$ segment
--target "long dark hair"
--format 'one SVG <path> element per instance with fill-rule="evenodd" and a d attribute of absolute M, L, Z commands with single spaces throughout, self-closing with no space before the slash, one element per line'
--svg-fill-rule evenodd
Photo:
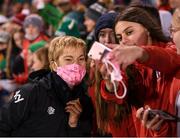
<path fill-rule="evenodd" d="M 128 7 L 128 8 L 123 11 L 123 12 L 119 14 L 117 18 L 116 17 L 115 25 L 116 27 L 116 24 L 120 21 L 126 21 L 138 23 L 142 25 L 148 30 L 153 41 L 154 43 L 154 41 L 161 42 L 165 42 L 165 43 L 169 41 L 170 40 L 166 37 L 165 36 L 162 31 L 161 27 L 158 22 L 158 21 L 154 19 L 154 17 L 150 16 L 152 15 L 148 13 L 145 9 L 137 7 Z"/>

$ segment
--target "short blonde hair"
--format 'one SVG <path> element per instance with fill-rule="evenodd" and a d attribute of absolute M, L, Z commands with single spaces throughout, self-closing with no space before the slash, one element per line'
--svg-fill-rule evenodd
<path fill-rule="evenodd" d="M 173 27 L 180 27 L 180 10 L 178 9 L 176 9 L 173 15 L 172 19 L 172 23 Z"/>
<path fill-rule="evenodd" d="M 58 36 L 60 37 L 55 37 L 50 43 L 49 49 L 48 52 L 48 56 L 51 70 L 52 68 L 52 66 L 51 66 L 53 62 L 58 60 L 59 56 L 62 54 L 64 49 L 67 48 L 82 48 L 84 52 L 85 56 L 86 54 L 86 43 L 81 39 L 71 36 Z"/>

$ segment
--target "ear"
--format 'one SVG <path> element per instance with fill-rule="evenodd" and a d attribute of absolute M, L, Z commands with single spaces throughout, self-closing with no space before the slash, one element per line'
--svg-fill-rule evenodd
<path fill-rule="evenodd" d="M 57 71 L 57 67 L 58 67 L 56 62 L 52 61 L 51 60 L 50 65 L 51 70 L 56 72 Z"/>
<path fill-rule="evenodd" d="M 152 45 L 152 39 L 150 35 L 150 33 L 146 28 L 147 37 L 148 41 L 147 39 L 147 45 Z"/>

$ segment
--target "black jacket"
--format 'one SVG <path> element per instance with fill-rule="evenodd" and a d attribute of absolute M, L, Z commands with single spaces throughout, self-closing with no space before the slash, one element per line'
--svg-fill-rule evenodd
<path fill-rule="evenodd" d="M 51 73 L 46 74 L 42 79 L 31 82 L 25 85 L 19 90 L 15 94 L 11 102 L 7 106 L 2 109 L 0 121 L 0 136 L 90 136 L 91 129 L 92 125 L 92 120 L 93 108 L 91 100 L 86 94 L 82 84 L 77 86 L 72 90 L 70 90 L 66 83 L 54 72 L 49 72 Z M 80 116 L 78 124 L 76 128 L 71 128 L 68 124 L 68 118 L 69 114 L 65 112 L 65 107 L 67 102 L 76 98 L 80 98 L 81 106 L 82 104 L 83 111 Z"/>

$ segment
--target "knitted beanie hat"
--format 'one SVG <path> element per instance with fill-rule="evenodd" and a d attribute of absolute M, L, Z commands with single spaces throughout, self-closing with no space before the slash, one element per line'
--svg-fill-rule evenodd
<path fill-rule="evenodd" d="M 80 31 L 79 33 L 77 22 L 73 19 L 68 18 L 64 18 L 58 29 L 55 33 L 56 36 L 62 36 L 67 35 L 76 37 L 80 37 Z"/>
<path fill-rule="evenodd" d="M 24 25 L 23 23 L 24 28 L 28 27 L 30 25 L 36 26 L 39 30 L 40 31 L 42 31 L 43 27 L 43 21 L 42 17 L 36 14 L 32 14 L 28 16 L 27 16 L 24 21 Z"/>
<path fill-rule="evenodd" d="M 109 12 L 111 13 L 106 13 L 101 16 L 97 21 L 95 29 L 95 39 L 98 40 L 98 35 L 100 31 L 101 30 L 105 28 L 109 28 L 113 29 L 114 24 L 116 17 L 118 14 L 119 13 L 113 12 Z"/>
<path fill-rule="evenodd" d="M 85 16 L 95 21 L 97 21 L 99 17 L 107 11 L 107 10 L 104 6 L 97 2 L 91 5 L 90 6 L 86 11 L 85 14 Z"/>
<path fill-rule="evenodd" d="M 16 15 L 12 17 L 11 21 L 15 23 L 20 25 L 21 27 L 23 24 L 24 20 L 26 16 L 26 15 L 19 13 L 20 14 L 16 14 Z"/>

